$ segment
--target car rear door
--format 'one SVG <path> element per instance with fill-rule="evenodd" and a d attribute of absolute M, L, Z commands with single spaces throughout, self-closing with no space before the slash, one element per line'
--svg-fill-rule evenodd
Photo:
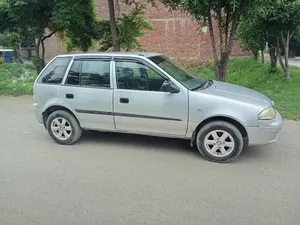
<path fill-rule="evenodd" d="M 111 57 L 77 57 L 75 57 L 64 83 L 60 90 L 60 96 L 63 102 L 63 105 L 65 105 L 74 112 L 76 116 L 79 120 L 82 127 L 87 129 L 106 130 L 114 130 L 115 128 L 113 113 L 113 107 L 112 103 L 113 99 L 113 94 L 111 70 Z"/>
<path fill-rule="evenodd" d="M 186 135 L 188 114 L 188 93 L 186 89 L 181 88 L 179 93 L 167 93 L 160 90 L 161 86 L 165 80 L 165 79 L 156 68 L 149 64 L 144 60 L 136 58 L 126 58 L 114 58 L 113 64 L 114 66 L 115 83 L 114 98 L 114 110 L 116 129 L 121 131 L 125 131 L 133 133 L 140 133 L 154 135 L 183 137 Z"/>

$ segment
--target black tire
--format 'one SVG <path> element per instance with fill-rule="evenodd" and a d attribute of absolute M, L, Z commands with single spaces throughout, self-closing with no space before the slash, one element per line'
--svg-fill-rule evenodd
<path fill-rule="evenodd" d="M 233 160 L 237 158 L 241 153 L 244 145 L 244 141 L 240 131 L 233 125 L 227 122 L 223 121 L 214 121 L 206 124 L 200 129 L 197 135 L 196 140 L 196 144 L 199 151 L 203 157 L 207 160 L 220 163 L 228 162 Z M 222 152 L 218 149 L 218 145 L 215 147 L 219 150 L 215 151 L 215 154 L 220 154 L 220 156 L 216 156 L 212 154 L 208 151 L 206 146 L 205 143 L 205 139 L 212 131 L 224 131 L 231 135 L 230 139 L 234 144 L 234 146 L 228 155 L 224 156 L 221 156 Z M 219 133 L 223 134 L 221 132 L 217 132 L 219 136 Z M 212 147 L 213 149 L 214 145 L 211 145 Z M 220 143 L 218 140 L 218 144 Z M 228 149 L 230 148 L 229 146 Z"/>
<path fill-rule="evenodd" d="M 48 118 L 47 117 L 46 127 L 47 125 L 47 130 L 52 139 L 59 144 L 64 145 L 70 145 L 78 141 L 80 138 L 82 134 L 82 128 L 81 128 L 79 123 L 75 117 L 70 113 L 66 111 L 62 110 L 57 110 L 50 114 Z M 57 138 L 51 129 L 51 125 L 54 120 L 58 118 L 62 118 L 66 120 L 68 124 L 71 128 L 70 136 L 64 140 Z"/>

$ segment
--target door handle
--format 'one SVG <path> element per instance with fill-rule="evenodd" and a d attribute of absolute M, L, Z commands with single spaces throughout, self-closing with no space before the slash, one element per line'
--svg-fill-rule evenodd
<path fill-rule="evenodd" d="M 129 103 L 129 99 L 127 98 L 120 98 L 120 103 L 127 104 Z"/>
<path fill-rule="evenodd" d="M 74 95 L 72 94 L 67 93 L 66 96 L 67 99 L 74 99 Z"/>

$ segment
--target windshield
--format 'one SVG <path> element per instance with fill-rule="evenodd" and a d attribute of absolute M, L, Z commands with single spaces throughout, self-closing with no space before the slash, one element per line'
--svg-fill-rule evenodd
<path fill-rule="evenodd" d="M 160 55 L 157 56 L 149 57 L 149 59 L 165 71 L 189 90 L 193 90 L 201 87 L 205 85 L 207 81 L 207 79 L 203 78 L 201 78 L 186 70 L 174 62 L 170 59 L 164 56 Z"/>

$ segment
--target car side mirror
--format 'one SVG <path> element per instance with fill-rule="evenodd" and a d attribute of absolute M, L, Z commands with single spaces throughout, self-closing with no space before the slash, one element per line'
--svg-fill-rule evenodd
<path fill-rule="evenodd" d="M 179 93 L 180 91 L 180 90 L 174 83 L 169 80 L 167 80 L 163 83 L 162 87 L 162 91 L 164 92 L 175 93 Z"/>

